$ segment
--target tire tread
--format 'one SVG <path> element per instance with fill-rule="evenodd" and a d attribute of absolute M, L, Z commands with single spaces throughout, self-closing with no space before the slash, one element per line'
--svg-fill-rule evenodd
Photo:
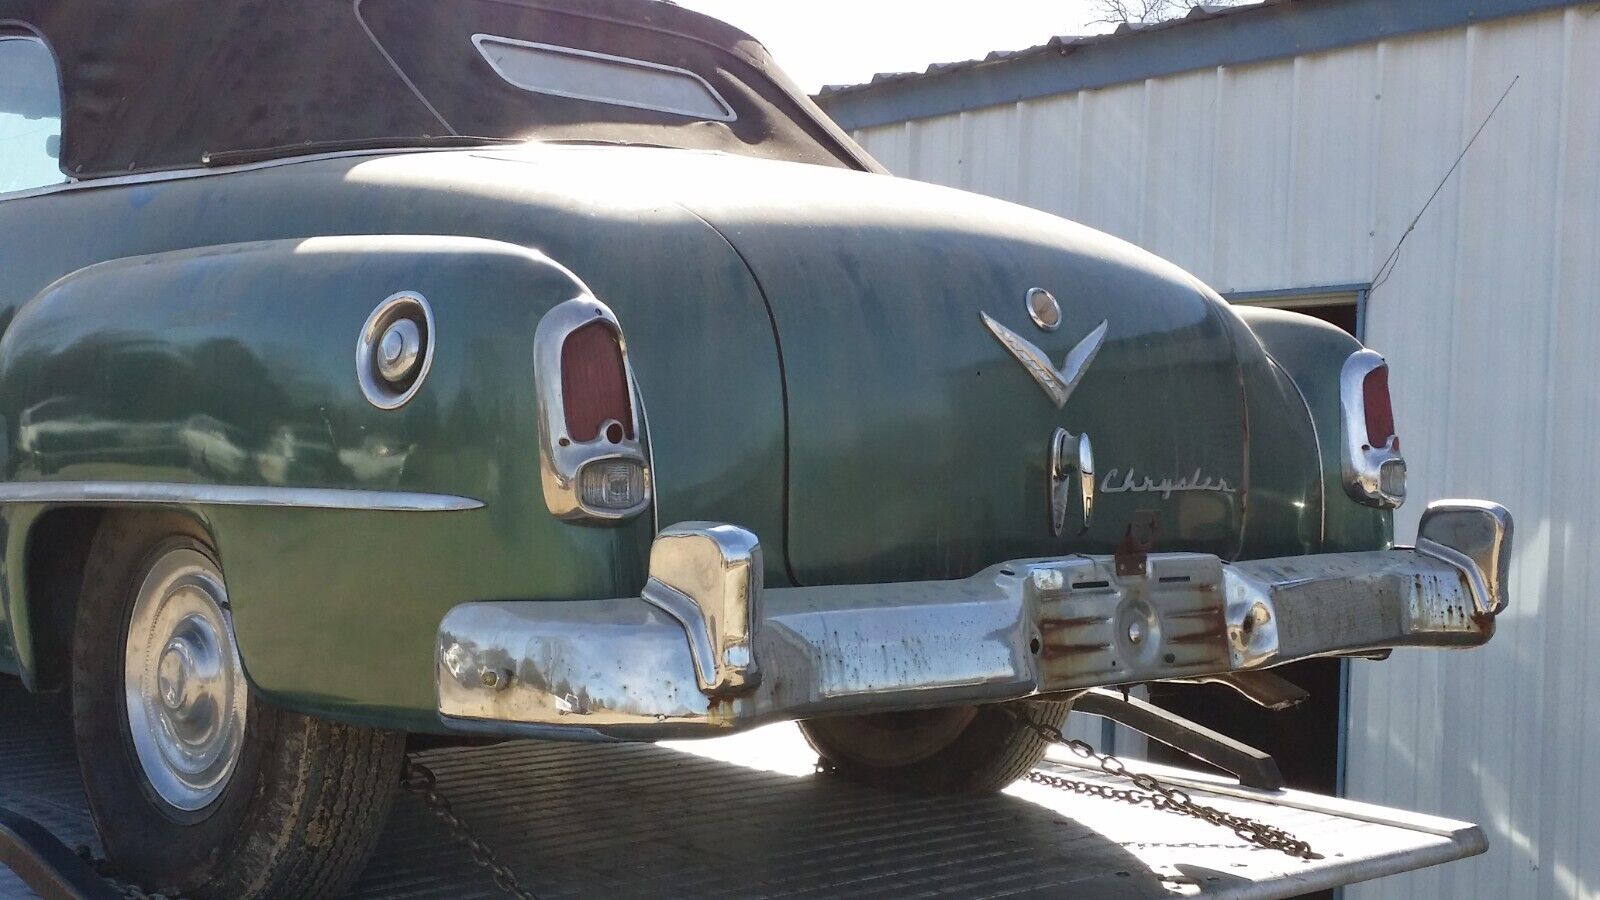
<path fill-rule="evenodd" d="M 812 727 L 804 720 L 799 725 L 808 742 L 828 764 L 829 771 L 855 782 L 890 790 L 929 794 L 988 794 L 1000 791 L 1028 773 L 1043 757 L 1048 745 L 1036 734 L 1019 723 L 1013 713 L 1025 714 L 1040 723 L 1060 727 L 1070 709 L 1071 701 L 1022 701 L 980 708 L 971 723 L 947 745 L 911 763 L 892 767 L 867 765 L 852 758 L 845 738 L 841 739 L 837 724 L 827 729 Z"/>
<path fill-rule="evenodd" d="M 87 564 L 73 634 L 73 709 L 80 761 L 90 805 L 108 855 L 119 870 L 151 889 L 198 899 L 337 896 L 357 878 L 378 840 L 396 793 L 405 752 L 404 734 L 319 719 L 284 710 L 252 692 L 244 756 L 214 814 L 188 826 L 168 819 L 139 786 L 142 779 L 126 741 L 120 695 L 122 657 L 128 611 L 146 560 L 166 541 L 185 539 L 215 556 L 209 537 L 196 521 L 176 514 L 108 513 L 94 539 Z M 206 852 L 176 849 L 186 845 L 206 847 Z"/>

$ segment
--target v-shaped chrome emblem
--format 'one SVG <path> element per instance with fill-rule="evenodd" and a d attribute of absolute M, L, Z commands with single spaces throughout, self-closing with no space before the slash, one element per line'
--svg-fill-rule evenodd
<path fill-rule="evenodd" d="M 1057 369 L 1047 355 L 1030 341 L 1003 325 L 986 313 L 980 312 L 983 322 L 1001 343 L 1023 366 L 1059 409 L 1064 406 L 1103 346 L 1109 323 L 1104 320 L 1069 352 L 1061 368 Z"/>

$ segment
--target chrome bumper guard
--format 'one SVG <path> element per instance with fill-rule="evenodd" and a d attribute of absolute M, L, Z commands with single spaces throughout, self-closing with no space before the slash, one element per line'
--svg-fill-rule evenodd
<path fill-rule="evenodd" d="M 451 609 L 440 625 L 437 658 L 438 706 L 445 724 L 462 731 L 581 740 L 643 740 L 720 734 L 777 720 L 992 702 L 1106 686 L 1261 669 L 1311 657 L 1364 653 L 1405 646 L 1468 647 L 1490 639 L 1496 614 L 1505 608 L 1512 522 L 1504 507 L 1472 501 L 1444 501 L 1427 508 L 1415 547 L 1226 563 L 1211 555 L 1154 553 L 1119 576 L 1115 558 L 1079 555 L 1004 563 L 957 581 L 762 590 L 760 546 L 754 535 L 734 526 L 691 522 L 664 530 L 652 548 L 649 580 L 640 597 L 599 601 L 470 603 Z"/>

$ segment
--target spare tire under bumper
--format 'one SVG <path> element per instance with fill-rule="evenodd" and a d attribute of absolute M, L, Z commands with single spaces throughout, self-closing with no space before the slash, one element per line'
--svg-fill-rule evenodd
<path fill-rule="evenodd" d="M 759 542 L 743 528 L 691 522 L 663 530 L 652 550 L 649 581 L 641 597 L 594 601 L 466 603 L 451 610 L 440 625 L 437 649 L 438 709 L 444 725 L 455 731 L 574 740 L 650 740 L 717 735 L 770 722 L 823 716 L 991 703 L 1113 685 L 1256 670 L 1316 656 L 1370 653 L 1396 647 L 1468 647 L 1487 642 L 1506 600 L 1512 521 L 1503 506 L 1472 501 L 1435 502 L 1424 514 L 1415 547 L 1227 563 L 1206 554 L 1156 553 L 1138 557 L 1074 556 L 1003 563 L 957 581 L 762 589 Z"/>

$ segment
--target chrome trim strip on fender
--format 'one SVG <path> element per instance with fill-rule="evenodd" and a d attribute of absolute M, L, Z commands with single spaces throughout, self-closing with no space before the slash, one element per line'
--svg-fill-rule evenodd
<path fill-rule="evenodd" d="M 467 511 L 485 507 L 483 502 L 469 497 L 413 492 L 320 488 L 105 481 L 37 481 L 0 483 L 0 503 L 114 503 L 248 506 L 364 511 L 427 512 Z"/>

